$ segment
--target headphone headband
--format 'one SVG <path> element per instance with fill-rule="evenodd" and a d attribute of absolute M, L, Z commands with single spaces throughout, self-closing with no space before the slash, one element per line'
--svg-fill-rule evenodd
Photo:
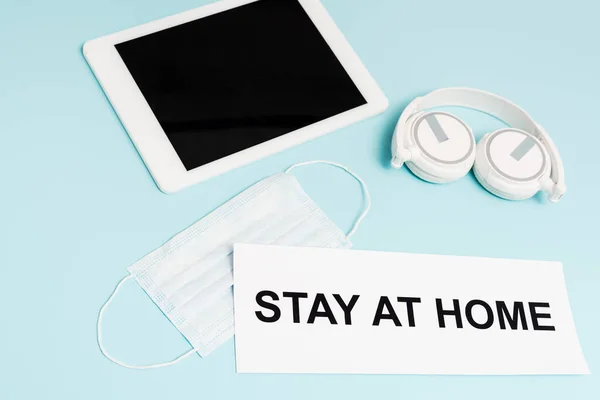
<path fill-rule="evenodd" d="M 491 93 L 475 89 L 467 88 L 446 88 L 436 90 L 422 97 L 419 105 L 421 110 L 445 106 L 456 106 L 474 109 L 488 114 L 507 123 L 510 126 L 534 134 L 536 124 L 530 116 L 518 106 L 506 99 Z"/>
<path fill-rule="evenodd" d="M 550 137 L 541 126 L 534 121 L 523 109 L 506 99 L 492 93 L 476 89 L 468 88 L 455 87 L 435 90 L 422 97 L 418 97 L 409 104 L 401 115 L 397 128 L 403 132 L 408 118 L 415 113 L 436 107 L 451 106 L 465 107 L 486 113 L 504 122 L 511 127 L 522 130 L 533 135 L 544 145 L 550 157 L 551 167 L 550 179 L 554 182 L 554 187 L 550 189 L 550 201 L 558 201 L 565 191 L 564 176 L 564 168 L 558 151 Z"/>

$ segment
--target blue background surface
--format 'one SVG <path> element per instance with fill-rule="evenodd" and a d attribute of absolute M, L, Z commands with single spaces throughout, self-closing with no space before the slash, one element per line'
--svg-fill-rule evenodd
<path fill-rule="evenodd" d="M 600 368 L 600 319 L 598 247 L 600 218 L 597 207 L 600 136 L 598 132 L 600 69 L 598 2 L 579 0 L 563 2 L 508 0 L 492 3 L 478 0 L 431 0 L 413 1 L 323 0 L 325 6 L 389 98 L 388 112 L 168 197 L 159 192 L 82 57 L 81 48 L 84 41 L 207 3 L 199 0 L 27 0 L 2 0 L 0 7 L 0 278 L 0 399 L 284 399 L 375 398 L 450 399 L 596 399 L 600 397 L 600 376 L 519 377 L 236 375 L 232 340 L 205 359 L 194 356 L 168 369 L 132 372 L 110 363 L 98 351 L 95 334 L 97 312 L 127 266 L 246 187 L 294 163 L 311 159 L 329 159 L 348 165 L 365 179 L 372 193 L 373 208 L 353 239 L 356 249 L 417 252 L 563 261 L 573 312 L 583 348 L 592 373 Z M 568 192 L 562 203 L 553 205 L 537 199 L 521 202 L 506 202 L 486 193 L 471 176 L 443 187 L 424 183 L 405 170 L 389 170 L 389 146 L 393 127 L 404 106 L 416 96 L 436 88 L 454 85 L 471 86 L 495 92 L 520 104 L 551 133 L 565 162 Z M 127 284 L 107 316 L 105 334 L 108 348 L 126 362 L 148 363 L 167 360 L 189 348 L 187 343 L 136 284 Z M 340 226 L 348 229 L 361 208 L 360 190 L 354 181 L 338 170 L 324 166 L 310 166 L 296 172 L 305 189 Z M 465 114 L 479 136 L 499 123 L 481 115 Z"/>

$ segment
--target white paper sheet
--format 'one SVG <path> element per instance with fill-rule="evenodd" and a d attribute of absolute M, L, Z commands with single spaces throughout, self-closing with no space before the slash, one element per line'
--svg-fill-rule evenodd
<path fill-rule="evenodd" d="M 234 250 L 234 292 L 237 372 L 248 373 L 472 374 L 589 374 L 570 311 L 561 263 L 467 257 L 237 244 Z M 453 314 L 443 314 L 454 310 L 454 302 L 459 304 L 460 318 Z"/>

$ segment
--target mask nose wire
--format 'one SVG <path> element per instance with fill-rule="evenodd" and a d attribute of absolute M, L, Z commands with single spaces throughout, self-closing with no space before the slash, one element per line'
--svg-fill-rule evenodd
<path fill-rule="evenodd" d="M 141 370 L 159 368 L 169 366 L 179 362 L 198 351 L 193 348 L 175 359 L 167 362 L 149 365 L 139 366 L 127 364 L 111 356 L 106 350 L 104 346 L 102 332 L 102 325 L 104 313 L 106 309 L 111 303 L 117 293 L 121 288 L 123 284 L 133 278 L 133 275 L 128 275 L 121 279 L 107 300 L 100 309 L 98 314 L 97 329 L 97 340 L 100 350 L 105 357 L 114 363 L 123 367 L 131 369 L 136 369 Z"/>
<path fill-rule="evenodd" d="M 357 180 L 361 186 L 364 195 L 365 201 L 365 206 L 362 212 L 355 222 L 351 230 L 347 233 L 346 238 L 348 239 L 355 233 L 363 219 L 365 218 L 369 211 L 371 207 L 371 200 L 369 191 L 368 191 L 366 183 L 355 173 L 345 166 L 341 164 L 334 162 L 323 160 L 313 160 L 295 164 L 286 169 L 284 173 L 288 173 L 295 168 L 307 165 L 316 164 L 327 164 L 341 169 L 345 171 Z"/>

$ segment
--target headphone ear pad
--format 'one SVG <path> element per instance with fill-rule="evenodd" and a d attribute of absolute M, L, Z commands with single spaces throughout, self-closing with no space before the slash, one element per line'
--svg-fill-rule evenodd
<path fill-rule="evenodd" d="M 501 198 L 511 200 L 522 200 L 530 198 L 541 189 L 541 182 L 548 178 L 550 173 L 550 164 L 547 152 L 539 140 L 529 133 L 513 128 L 499 130 L 485 134 L 478 142 L 473 171 L 476 179 L 489 192 Z M 525 157 L 528 152 L 533 152 L 529 157 Z M 491 141 L 495 141 L 493 147 Z"/>
<path fill-rule="evenodd" d="M 406 163 L 407 167 L 418 177 L 426 181 L 434 183 L 448 183 L 459 179 L 466 175 L 472 167 L 475 159 L 475 141 L 472 131 L 461 119 L 447 112 L 432 111 L 417 113 L 407 121 L 405 143 L 412 157 Z"/>
<path fill-rule="evenodd" d="M 473 168 L 473 173 L 477 181 L 489 192 L 497 195 L 492 185 L 488 183 L 488 179 L 491 173 L 493 167 L 492 167 L 490 162 L 485 153 L 485 148 L 486 148 L 489 137 L 492 132 L 488 132 L 482 137 L 477 141 L 476 155 Z"/>

